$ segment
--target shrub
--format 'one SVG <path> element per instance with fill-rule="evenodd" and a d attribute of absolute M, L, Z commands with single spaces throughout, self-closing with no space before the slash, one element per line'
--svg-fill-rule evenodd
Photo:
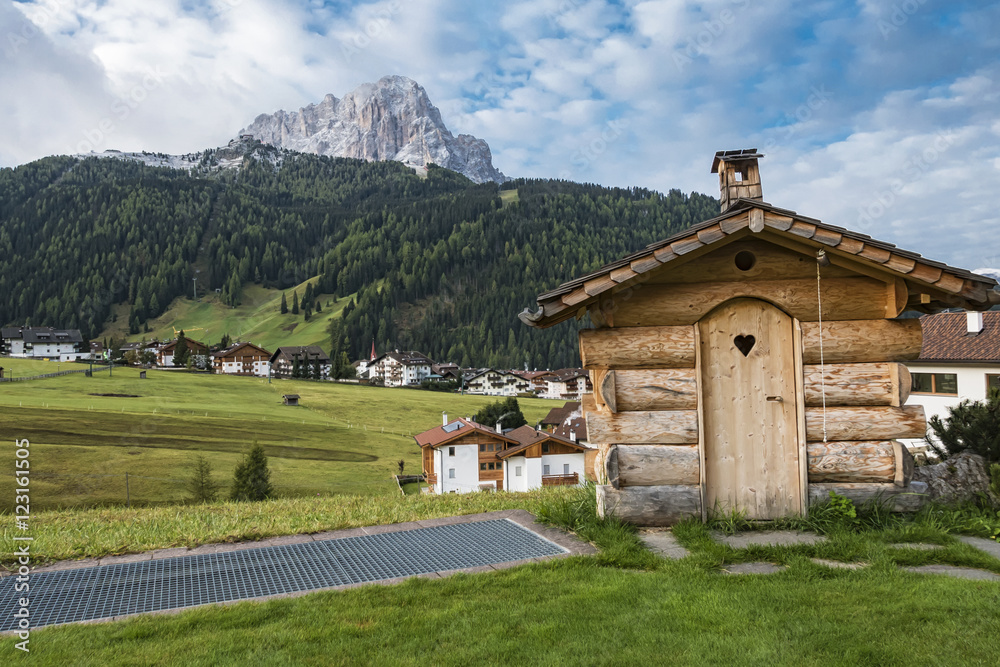
<path fill-rule="evenodd" d="M 233 484 L 230 495 L 230 499 L 236 501 L 258 501 L 268 499 L 273 493 L 273 487 L 269 481 L 270 474 L 267 460 L 263 446 L 254 442 L 250 450 L 235 469 Z"/>
<path fill-rule="evenodd" d="M 984 457 L 987 464 L 1000 462 L 1000 389 L 991 389 L 985 401 L 962 400 L 957 406 L 949 407 L 947 419 L 943 420 L 936 415 L 929 418 L 929 425 L 937 441 L 928 436 L 927 440 L 932 449 L 944 458 L 968 449 Z"/>

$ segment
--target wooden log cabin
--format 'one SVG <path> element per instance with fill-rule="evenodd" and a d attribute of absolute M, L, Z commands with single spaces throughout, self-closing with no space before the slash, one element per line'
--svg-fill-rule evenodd
<path fill-rule="evenodd" d="M 722 214 L 539 296 L 537 311 L 519 316 L 527 325 L 544 328 L 588 313 L 594 326 L 579 332 L 582 366 L 591 373 L 594 391 L 582 401 L 591 445 L 597 446 L 598 510 L 640 525 L 669 525 L 685 517 L 735 509 L 760 520 L 807 513 L 810 504 L 827 499 L 831 489 L 858 502 L 881 497 L 899 511 L 916 509 L 924 498 L 925 485 L 910 481 L 914 462 L 897 438 L 922 437 L 927 429 L 922 407 L 905 405 L 910 389 L 909 373 L 900 362 L 917 358 L 922 347 L 919 319 L 897 319 L 905 311 L 934 312 L 951 307 L 985 311 L 1000 300 L 995 280 L 939 263 L 889 244 L 763 202 L 757 149 L 718 152 L 711 168 L 720 178 Z"/>

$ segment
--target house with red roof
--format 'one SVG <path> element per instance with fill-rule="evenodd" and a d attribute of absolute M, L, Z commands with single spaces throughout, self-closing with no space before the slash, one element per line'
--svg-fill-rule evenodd
<path fill-rule="evenodd" d="M 920 320 L 923 338 L 919 359 L 905 362 L 911 377 L 911 390 L 907 405 L 922 405 L 927 416 L 947 417 L 947 409 L 965 399 L 981 401 L 985 399 L 990 388 L 1000 389 L 1000 311 L 980 312 L 948 312 L 922 316 Z M 919 446 L 923 441 L 915 440 L 907 444 Z"/>
<path fill-rule="evenodd" d="M 479 424 L 467 418 L 449 419 L 445 412 L 442 425 L 414 436 L 416 442 L 421 449 L 423 473 L 435 493 L 463 493 L 484 490 L 526 491 L 544 486 L 578 484 L 584 480 L 586 446 L 527 426 L 505 432 Z"/>

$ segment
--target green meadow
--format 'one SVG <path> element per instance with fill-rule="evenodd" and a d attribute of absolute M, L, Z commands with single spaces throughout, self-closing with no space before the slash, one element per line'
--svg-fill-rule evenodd
<path fill-rule="evenodd" d="M 32 506 L 37 509 L 121 504 L 146 505 L 183 502 L 189 496 L 186 486 L 193 458 L 200 453 L 211 463 L 215 479 L 227 488 L 235 466 L 252 441 L 261 443 L 269 457 L 272 479 L 279 496 L 399 493 L 392 477 L 402 459 L 405 473 L 420 473 L 420 453 L 411 435 L 440 424 L 442 410 L 454 416 L 470 416 L 493 398 L 444 393 L 291 380 L 273 380 L 150 369 L 142 380 L 137 369 L 117 367 L 110 374 L 103 370 L 88 378 L 83 373 L 34 381 L 0 384 L 0 429 L 4 440 L 27 439 L 31 442 Z M 0 363 L 20 376 L 83 367 L 75 364 L 6 359 Z M 560 402 L 529 399 L 520 401 L 527 420 L 534 423 Z M 9 508 L 13 498 L 14 478 L 0 475 L 0 508 Z M 300 394 L 299 407 L 283 406 L 282 394 Z M 13 462 L 13 448 L 2 459 Z"/>
<path fill-rule="evenodd" d="M 297 291 L 300 300 L 305 290 L 306 282 L 284 290 L 268 289 L 256 284 L 248 284 L 243 288 L 240 305 L 235 307 L 225 306 L 214 293 L 202 296 L 197 302 L 188 296 L 175 299 L 164 313 L 149 322 L 150 332 L 133 335 L 127 335 L 128 307 L 119 310 L 117 320 L 94 340 L 100 340 L 106 337 L 125 338 L 130 341 L 149 339 L 167 340 L 175 338 L 175 330 L 184 330 L 189 337 L 210 344 L 215 344 L 227 333 L 233 340 L 250 341 L 272 352 L 279 346 L 298 345 L 318 345 L 329 351 L 329 336 L 326 331 L 330 316 L 338 316 L 354 295 L 341 296 L 337 301 L 333 301 L 333 295 L 318 295 L 323 311 L 314 313 L 307 322 L 302 313 L 295 315 L 291 313 L 293 291 Z M 280 304 L 282 293 L 286 295 L 289 312 L 281 315 Z"/>

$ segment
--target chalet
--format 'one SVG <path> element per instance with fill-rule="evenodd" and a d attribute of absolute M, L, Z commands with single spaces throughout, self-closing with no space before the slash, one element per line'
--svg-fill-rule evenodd
<path fill-rule="evenodd" d="M 583 444 L 524 425 L 506 432 L 505 436 L 518 440 L 519 446 L 506 448 L 496 456 L 503 461 L 504 489 L 510 491 L 526 491 L 546 486 L 580 485 L 585 481 L 585 453 L 587 449 Z"/>
<path fill-rule="evenodd" d="M 548 371 L 511 371 L 532 383 L 531 384 L 531 392 L 537 396 L 542 397 L 548 393 L 548 385 L 547 380 L 553 376 L 552 372 Z"/>
<path fill-rule="evenodd" d="M 401 387 L 418 385 L 432 374 L 432 360 L 419 352 L 409 351 L 401 352 L 397 350 L 381 355 L 368 364 L 368 377 L 370 381 L 376 381 L 387 387 Z"/>
<path fill-rule="evenodd" d="M 355 370 L 355 374 L 358 379 L 368 379 L 368 368 L 369 360 L 363 359 L 352 362 L 352 366 Z"/>
<path fill-rule="evenodd" d="M 210 362 L 208 346 L 201 342 L 185 338 L 186 344 L 192 363 L 200 368 L 206 368 Z M 178 341 L 175 339 L 157 347 L 157 365 L 164 367 L 173 367 L 174 358 L 177 351 L 177 347 Z"/>
<path fill-rule="evenodd" d="M 494 396 L 516 396 L 531 392 L 532 386 L 530 381 L 512 372 L 489 369 L 485 369 L 467 378 L 465 382 L 465 389 L 466 393 Z"/>
<path fill-rule="evenodd" d="M 584 482 L 585 446 L 526 426 L 504 432 L 461 418 L 451 421 L 443 414 L 443 425 L 417 435 L 415 439 L 422 451 L 423 471 L 429 483 L 436 493 L 462 493 L 481 490 L 525 491 L 550 485 L 576 485 Z"/>
<path fill-rule="evenodd" d="M 465 418 L 456 419 L 451 422 L 444 413 L 442 425 L 414 436 L 417 445 L 421 448 L 423 473 L 435 493 L 466 493 L 485 489 L 500 490 L 504 489 L 504 475 L 502 463 L 496 454 L 507 448 L 519 447 L 521 443 L 517 440 Z"/>
<path fill-rule="evenodd" d="M 442 381 L 459 381 L 461 378 L 461 370 L 457 364 L 451 363 L 436 363 L 431 365 L 431 370 L 432 374 L 439 376 Z"/>
<path fill-rule="evenodd" d="M 270 357 L 268 361 L 272 376 L 278 378 L 291 378 L 295 377 L 321 379 L 329 379 L 332 365 L 330 357 L 318 346 L 289 346 L 279 347 Z"/>
<path fill-rule="evenodd" d="M 564 403 L 564 406 L 552 408 L 546 416 L 539 423 L 540 427 L 546 432 L 551 433 L 561 426 L 574 413 L 581 413 L 581 403 L 576 401 Z"/>
<path fill-rule="evenodd" d="M 134 360 L 134 363 L 140 363 L 144 357 L 152 363 L 158 361 L 161 343 L 158 340 L 144 341 L 124 343 L 117 350 L 119 358 L 125 358 Z M 134 352 L 134 356 L 130 354 Z"/>
<path fill-rule="evenodd" d="M 62 330 L 49 327 L 4 327 L 0 332 L 0 345 L 2 354 L 11 357 L 45 359 L 64 361 L 74 361 L 87 358 L 90 352 L 84 347 L 81 332 L 77 330 Z"/>
<path fill-rule="evenodd" d="M 226 349 L 212 355 L 214 368 L 217 372 L 226 374 L 249 375 L 260 377 L 267 377 L 270 369 L 270 361 L 271 353 L 263 348 L 248 342 L 234 344 Z"/>
<path fill-rule="evenodd" d="M 954 312 L 926 315 L 920 318 L 922 333 L 922 346 L 919 358 L 905 362 L 911 378 L 911 392 L 906 404 L 922 406 L 926 414 L 947 418 L 947 409 L 966 399 L 976 401 L 984 400 L 991 388 L 1000 389 L 1000 311 L 982 312 Z M 908 445 L 920 447 L 923 441 L 908 441 Z"/>
<path fill-rule="evenodd" d="M 911 389 L 908 370 L 900 362 L 918 359 L 923 344 L 919 319 L 897 319 L 905 311 L 934 313 L 953 307 L 981 312 L 1000 302 L 997 281 L 764 202 L 756 149 L 716 153 L 711 172 L 719 174 L 721 214 L 537 297 L 538 310 L 519 315 L 531 327 L 548 327 L 588 313 L 595 327 L 579 332 L 582 366 L 593 374 L 593 391 L 582 403 L 590 442 L 597 445 L 597 510 L 640 525 L 668 525 L 691 515 L 706 520 L 709 511 L 738 511 L 751 520 L 806 514 L 810 503 L 823 502 L 832 490 L 857 502 L 880 497 L 895 510 L 913 510 L 925 500 L 926 484 L 911 481 L 914 460 L 898 439 L 922 437 L 927 429 L 923 407 L 905 404 Z"/>
<path fill-rule="evenodd" d="M 544 393 L 540 394 L 540 398 L 580 401 L 583 395 L 594 391 L 589 374 L 585 369 L 563 369 L 553 371 L 545 377 L 546 388 Z"/>

